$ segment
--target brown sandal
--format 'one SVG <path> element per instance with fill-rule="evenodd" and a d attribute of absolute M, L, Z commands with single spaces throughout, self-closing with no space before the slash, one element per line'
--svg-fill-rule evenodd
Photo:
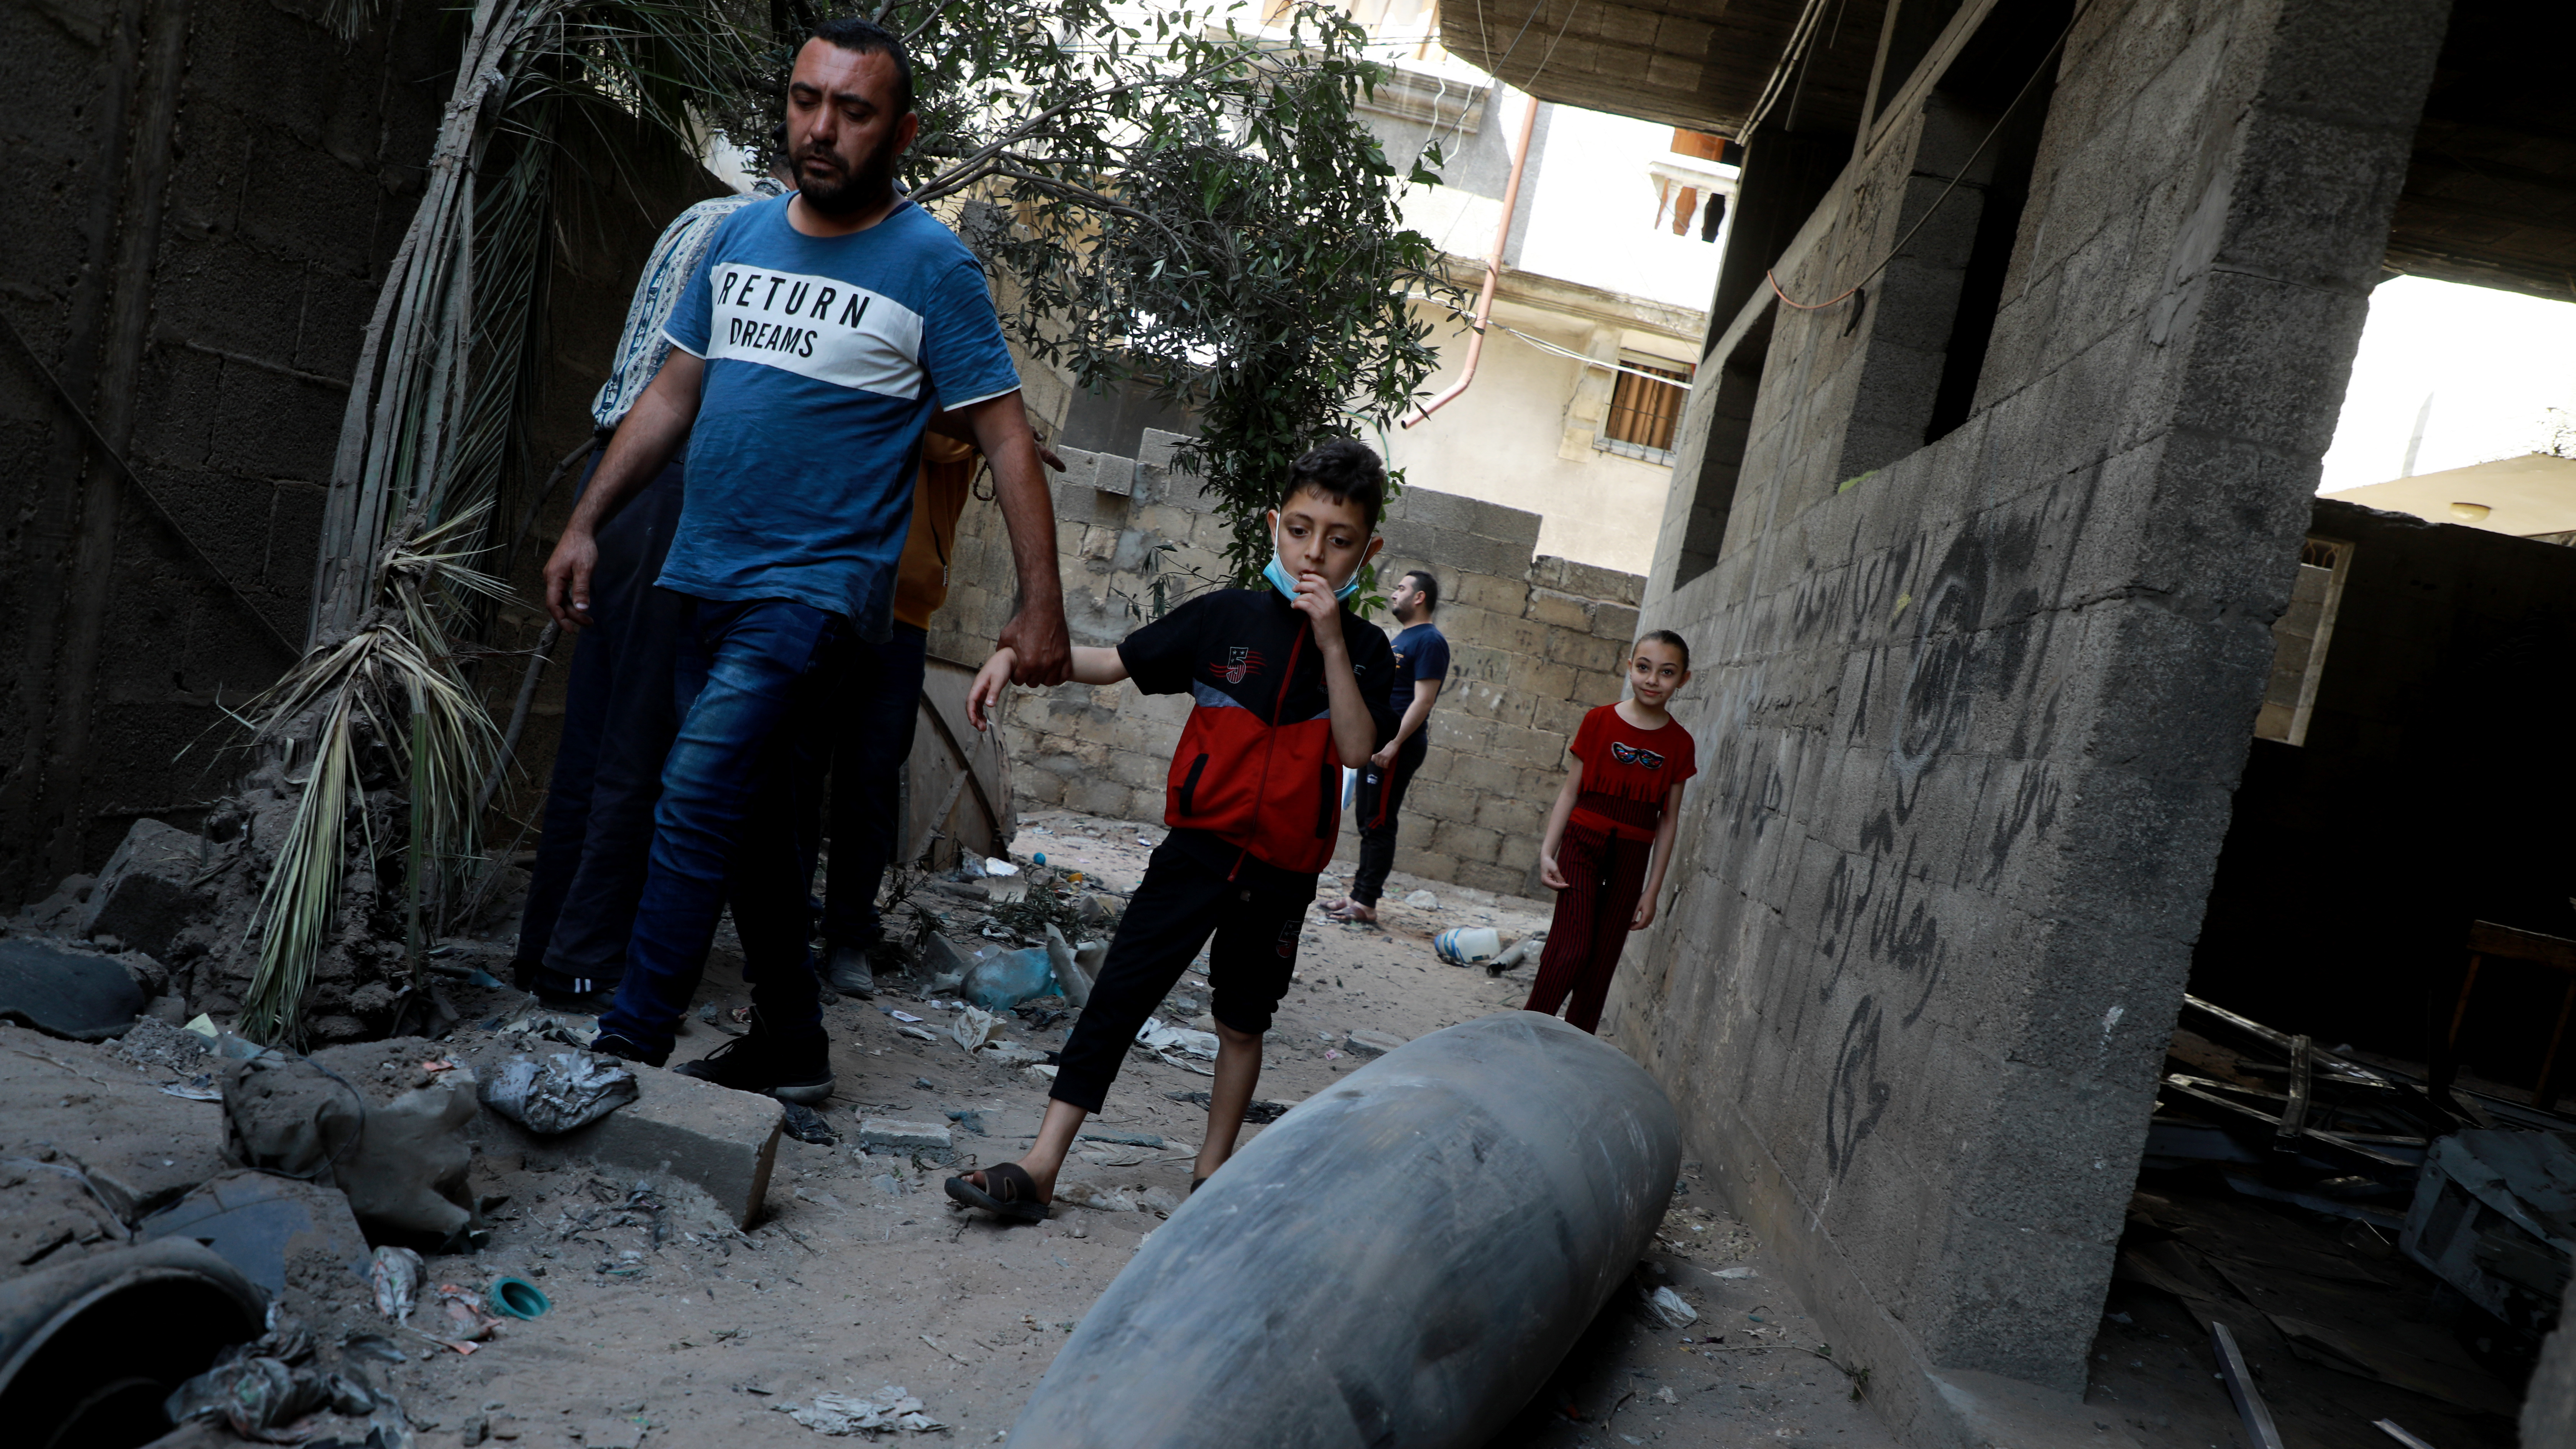
<path fill-rule="evenodd" d="M 1040 1196 L 1033 1177 L 1017 1163 L 1006 1163 L 980 1170 L 988 1187 L 976 1187 L 966 1175 L 950 1176 L 943 1184 L 947 1195 L 959 1204 L 988 1210 L 1007 1221 L 1033 1223 L 1047 1219 L 1052 1200 Z"/>

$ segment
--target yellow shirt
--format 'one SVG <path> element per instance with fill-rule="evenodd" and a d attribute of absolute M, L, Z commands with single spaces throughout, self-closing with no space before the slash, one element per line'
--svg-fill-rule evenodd
<path fill-rule="evenodd" d="M 945 600 L 957 525 L 970 494 L 980 455 L 974 446 L 931 433 L 925 435 L 910 528 L 900 562 L 892 612 L 896 622 L 926 630 L 932 616 Z"/>

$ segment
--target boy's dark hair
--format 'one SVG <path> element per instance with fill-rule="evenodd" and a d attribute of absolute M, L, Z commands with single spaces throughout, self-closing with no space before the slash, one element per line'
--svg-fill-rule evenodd
<path fill-rule="evenodd" d="M 890 58 L 896 75 L 896 116 L 907 114 L 914 110 L 915 92 L 912 60 L 901 38 L 873 22 L 854 16 L 826 20 L 814 26 L 808 37 L 857 54 L 884 54 Z"/>
<path fill-rule="evenodd" d="M 1679 634 L 1667 629 L 1658 629 L 1642 635 L 1637 641 L 1638 645 L 1653 642 L 1669 645 L 1680 654 L 1682 666 L 1686 672 L 1690 667 L 1691 654 L 1689 645 Z"/>
<path fill-rule="evenodd" d="M 1374 452 L 1355 439 L 1343 438 L 1322 443 L 1302 456 L 1292 465 L 1278 499 L 1282 506 L 1301 492 L 1311 491 L 1338 502 L 1355 503 L 1361 508 L 1367 529 L 1373 533 L 1383 508 L 1386 477 L 1382 463 Z"/>
<path fill-rule="evenodd" d="M 1440 589 L 1436 577 L 1426 569 L 1412 569 L 1404 577 L 1413 582 L 1421 597 L 1425 611 L 1436 611 L 1439 601 Z"/>

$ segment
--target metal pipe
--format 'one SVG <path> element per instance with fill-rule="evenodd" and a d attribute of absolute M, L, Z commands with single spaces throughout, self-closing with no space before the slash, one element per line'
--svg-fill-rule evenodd
<path fill-rule="evenodd" d="M 1486 271 L 1471 324 L 1472 334 L 1459 379 L 1450 387 L 1419 406 L 1401 425 L 1409 430 L 1464 392 L 1474 380 L 1517 205 L 1517 200 L 1533 138 L 1535 122 L 1541 102 L 1533 95 L 1524 110 L 1502 201 L 1501 216 L 1486 264 Z"/>

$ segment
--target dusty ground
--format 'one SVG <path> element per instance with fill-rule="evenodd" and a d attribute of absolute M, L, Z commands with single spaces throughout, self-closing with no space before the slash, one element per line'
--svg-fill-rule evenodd
<path fill-rule="evenodd" d="M 741 1235 L 668 1184 L 637 1198 L 635 1182 L 580 1170 L 531 1171 L 510 1157 L 484 1159 L 475 1186 L 494 1203 L 495 1238 L 479 1256 L 432 1259 L 430 1280 L 480 1284 L 499 1271 L 524 1273 L 554 1295 L 554 1311 L 460 1357 L 449 1352 L 386 1371 L 433 1449 L 469 1442 L 479 1426 L 524 1445 L 817 1445 L 821 1438 L 777 1409 L 829 1390 L 863 1397 L 899 1384 L 960 1443 L 995 1443 L 1073 1325 L 1185 1191 L 1204 1110 L 1171 1097 L 1206 1088 L 1208 1078 L 1134 1054 L 1092 1130 L 1162 1139 L 1162 1148 L 1093 1142 L 1065 1175 L 1051 1222 L 1012 1229 L 952 1209 L 938 1189 L 950 1166 L 858 1151 L 855 1128 L 864 1114 L 935 1120 L 973 1111 L 984 1135 L 957 1126 L 960 1162 L 1009 1161 L 1035 1128 L 1045 1089 L 1018 1071 L 971 1058 L 943 1035 L 952 1014 L 900 988 L 827 1007 L 839 1087 L 824 1116 L 844 1138 L 834 1147 L 783 1141 L 765 1217 Z M 1613 1305 L 1495 1445 L 1545 1446 L 1822 1440 L 1859 1449 L 1892 1443 L 1772 1275 L 1762 1250 L 1700 1189 L 1674 1199 L 1657 1254 L 1664 1276 L 1703 1316 L 1688 1329 L 1649 1328 L 1626 1303 Z M 1341 1047 L 1354 1027 L 1412 1036 L 1521 1003 L 1532 967 L 1498 980 L 1437 962 L 1428 935 L 1449 925 L 1497 925 L 1509 939 L 1545 922 L 1544 905 L 1431 883 L 1438 910 L 1400 905 L 1423 882 L 1397 877 L 1376 930 L 1312 919 L 1298 983 L 1279 1012 L 1259 1097 L 1298 1101 L 1363 1063 Z M 1013 855 L 1078 870 L 1115 892 L 1131 889 L 1162 829 L 1050 812 L 1028 819 Z M 731 960 L 719 954 L 700 999 L 722 1007 L 745 1001 Z M 1186 975 L 1168 1006 L 1182 1020 L 1205 1008 L 1205 978 Z M 458 1003 L 478 1021 L 514 1006 L 509 992 L 467 992 Z M 927 1044 L 898 1034 L 888 1008 L 921 1016 L 943 1039 Z M 1061 1045 L 1065 1024 L 1038 1033 L 1009 1018 L 1010 1036 L 1042 1051 Z M 695 1021 L 674 1059 L 703 1055 L 723 1038 Z M 1066 1205 L 1094 1195 L 1143 1204 L 1127 1211 Z"/>

